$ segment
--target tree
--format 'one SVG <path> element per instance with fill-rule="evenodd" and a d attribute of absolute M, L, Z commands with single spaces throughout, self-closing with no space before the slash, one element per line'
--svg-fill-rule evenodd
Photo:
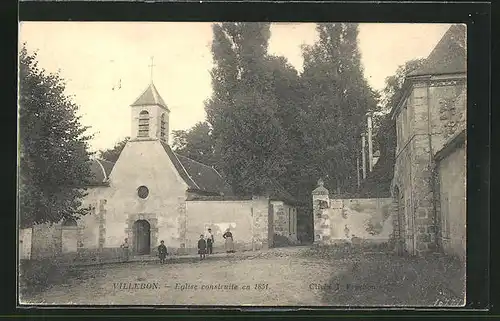
<path fill-rule="evenodd" d="M 85 188 L 91 177 L 90 164 L 90 154 L 87 148 L 91 136 L 85 134 L 88 128 L 81 125 L 80 118 L 76 115 L 78 108 L 64 92 L 65 84 L 58 74 L 51 74 L 38 67 L 36 53 L 30 55 L 24 44 L 20 54 L 19 128 L 20 162 L 19 201 L 20 223 L 22 228 L 30 227 L 34 224 L 59 222 L 63 219 L 76 218 L 89 213 L 90 209 L 82 207 L 81 199 L 86 195 Z"/>
<path fill-rule="evenodd" d="M 390 186 L 394 173 L 396 146 L 397 136 L 395 122 L 391 116 L 390 111 L 397 106 L 403 95 L 403 84 L 407 75 L 418 68 L 424 63 L 425 59 L 417 59 L 409 61 L 398 67 L 394 75 L 387 77 L 385 81 L 386 85 L 382 93 L 381 111 L 374 116 L 374 123 L 377 124 L 374 128 L 374 145 L 380 152 L 380 157 L 372 172 L 368 173 L 367 179 L 362 184 L 360 192 L 366 196 L 379 197 L 388 197 L 390 194 Z"/>
<path fill-rule="evenodd" d="M 358 26 L 352 23 L 322 23 L 317 25 L 319 39 L 314 45 L 303 47 L 304 63 L 304 71 L 301 78 L 305 89 L 305 104 L 302 118 L 302 150 L 309 161 L 308 166 L 303 166 L 303 176 L 315 181 L 320 177 L 325 178 L 325 182 L 333 191 L 336 187 L 345 192 L 355 190 L 356 174 L 356 158 L 358 154 L 360 133 L 366 128 L 366 113 L 377 109 L 377 95 L 370 87 L 364 77 L 357 44 Z"/>
<path fill-rule="evenodd" d="M 214 38 L 212 46 L 212 50 L 215 66 L 211 72 L 212 78 L 213 95 L 206 103 L 207 119 L 213 129 L 214 146 L 216 153 L 220 155 L 219 165 L 236 192 L 242 194 L 264 192 L 271 181 L 281 176 L 285 169 L 284 148 L 286 137 L 280 119 L 276 116 L 278 108 L 277 99 L 274 92 L 273 76 L 268 67 L 269 59 L 267 48 L 270 35 L 270 25 L 266 23 L 223 23 L 213 25 Z"/>
<path fill-rule="evenodd" d="M 180 154 L 207 165 L 216 165 L 217 162 L 214 153 L 214 146 L 211 134 L 211 128 L 207 122 L 199 122 L 188 130 L 173 130 L 173 149 Z"/>
<path fill-rule="evenodd" d="M 122 151 L 126 144 L 130 139 L 130 137 L 126 137 L 118 142 L 117 142 L 113 148 L 99 151 L 99 157 L 104 160 L 115 163 L 118 159 Z"/>
<path fill-rule="evenodd" d="M 381 102 L 379 112 L 375 114 L 373 119 L 374 123 L 374 146 L 381 149 L 381 142 L 391 138 L 384 131 L 390 127 L 388 124 L 382 125 L 383 122 L 389 122 L 387 114 L 389 114 L 392 109 L 396 107 L 403 95 L 403 86 L 406 76 L 413 71 L 421 67 L 425 61 L 425 59 L 415 59 L 407 61 L 404 65 L 399 65 L 394 75 L 390 76 L 385 79 L 385 87 L 381 93 Z M 396 134 L 394 129 L 393 135 Z M 383 134 L 379 136 L 379 132 Z"/>

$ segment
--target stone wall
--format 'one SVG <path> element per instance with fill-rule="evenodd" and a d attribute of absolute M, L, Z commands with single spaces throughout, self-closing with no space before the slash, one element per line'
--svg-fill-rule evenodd
<path fill-rule="evenodd" d="M 313 206 L 315 230 L 315 238 L 314 242 L 318 244 L 330 244 L 352 240 L 353 236 L 368 242 L 388 242 L 393 231 L 391 215 L 392 207 L 392 198 L 345 199 L 330 199 L 329 195 L 321 194 L 317 194 L 317 189 L 313 193 Z"/>
<path fill-rule="evenodd" d="M 441 150 L 453 136 L 466 128 L 466 87 L 465 78 L 459 79 L 437 79 L 432 83 L 429 89 L 430 93 L 430 108 L 432 123 L 432 148 L 434 154 Z"/>
<path fill-rule="evenodd" d="M 280 201 L 271 201 L 272 217 L 272 223 L 273 246 L 279 246 L 293 244 L 297 243 L 297 210 L 295 207 Z"/>
<path fill-rule="evenodd" d="M 399 224 L 404 225 L 404 233 L 401 233 L 406 251 L 411 254 L 430 252 L 437 250 L 437 232 L 439 228 L 439 223 L 436 218 L 436 205 L 437 193 L 434 178 L 435 165 L 434 156 L 447 142 L 453 133 L 465 128 L 465 93 L 464 76 L 437 76 L 422 82 L 414 81 L 412 89 L 396 115 L 397 138 L 396 158 L 393 183 L 393 196 L 396 204 L 399 199 L 404 205 L 400 211 L 394 210 L 394 215 L 399 217 L 393 219 L 395 232 L 401 230 Z"/>
<path fill-rule="evenodd" d="M 52 257 L 57 255 L 62 252 L 62 243 L 61 238 L 62 238 L 60 226 L 57 224 L 46 224 L 38 224 L 33 226 L 32 243 L 32 258 L 38 259 L 36 258 Z"/>
<path fill-rule="evenodd" d="M 20 229 L 19 232 L 19 259 L 22 260 L 29 259 L 31 258 L 32 236 L 32 228 L 27 228 L 25 229 Z"/>
<path fill-rule="evenodd" d="M 186 252 L 196 252 L 197 247 L 197 243 L 201 234 L 205 234 L 210 227 L 215 238 L 214 249 L 215 252 L 224 252 L 224 240 L 222 236 L 229 227 L 233 235 L 236 250 L 258 250 L 268 248 L 269 244 L 268 226 L 269 202 L 268 198 L 255 198 L 251 200 L 231 201 L 186 201 L 186 208 L 187 223 L 186 228 Z"/>
<path fill-rule="evenodd" d="M 440 242 L 443 250 L 446 254 L 453 255 L 465 260 L 466 252 L 466 158 L 465 147 L 461 146 L 454 150 L 444 158 L 440 160 L 438 164 L 439 196 L 439 206 L 440 238 Z"/>

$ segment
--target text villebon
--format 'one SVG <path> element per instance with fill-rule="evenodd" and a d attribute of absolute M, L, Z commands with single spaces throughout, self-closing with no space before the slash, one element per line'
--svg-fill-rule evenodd
<path fill-rule="evenodd" d="M 139 283 L 135 282 L 137 283 L 114 283 L 113 285 L 115 289 L 124 290 L 134 290 L 139 289 L 137 290 L 145 289 L 149 289 L 147 290 L 154 289 L 159 289 L 160 287 L 159 283 Z"/>

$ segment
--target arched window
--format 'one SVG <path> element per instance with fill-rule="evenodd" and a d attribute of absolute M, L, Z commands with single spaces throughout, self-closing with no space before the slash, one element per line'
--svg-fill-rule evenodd
<path fill-rule="evenodd" d="M 149 113 L 146 111 L 144 110 L 140 112 L 139 116 L 139 120 L 138 137 L 148 137 L 149 135 Z"/>
<path fill-rule="evenodd" d="M 166 114 L 162 113 L 160 121 L 160 139 L 165 142 L 166 142 L 166 126 L 165 115 Z"/>

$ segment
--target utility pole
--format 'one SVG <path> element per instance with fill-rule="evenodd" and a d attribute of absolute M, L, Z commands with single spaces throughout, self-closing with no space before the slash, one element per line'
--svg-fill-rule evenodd
<path fill-rule="evenodd" d="M 359 190 L 360 187 L 360 166 L 359 162 L 360 164 L 359 156 L 357 156 L 356 161 L 357 178 L 357 186 Z"/>
<path fill-rule="evenodd" d="M 367 115 L 368 135 L 368 155 L 369 171 L 371 172 L 373 169 L 373 151 L 372 132 L 372 117 L 370 113 Z"/>
<path fill-rule="evenodd" d="M 366 145 L 366 134 L 364 133 L 361 134 L 362 144 L 362 165 L 363 175 L 363 179 L 366 179 L 366 151 L 365 153 Z"/>

